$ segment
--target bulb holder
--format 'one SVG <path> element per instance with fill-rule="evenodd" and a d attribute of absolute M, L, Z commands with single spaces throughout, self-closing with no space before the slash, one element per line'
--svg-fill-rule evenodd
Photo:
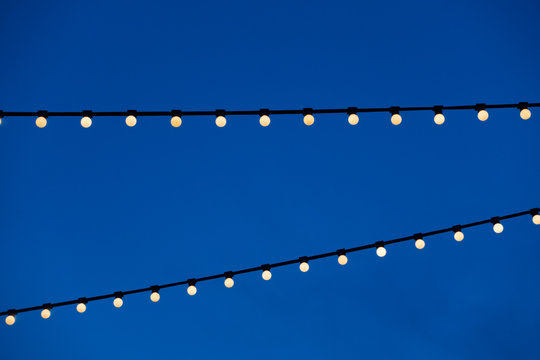
<path fill-rule="evenodd" d="M 154 285 L 150 287 L 150 290 L 153 292 L 159 293 L 160 287 L 156 285 Z"/>
<path fill-rule="evenodd" d="M 500 218 L 498 217 L 494 217 L 490 219 L 490 222 L 494 225 L 498 223 L 500 223 Z"/>
<path fill-rule="evenodd" d="M 355 107 L 349 107 L 347 110 L 347 114 L 349 115 L 356 114 L 358 111 L 359 110 Z"/>
<path fill-rule="evenodd" d="M 486 109 L 486 105 L 483 103 L 479 103 L 475 105 L 475 110 L 478 112 L 482 110 L 485 110 Z"/>
<path fill-rule="evenodd" d="M 414 234 L 414 240 L 422 239 L 423 241 L 423 234 L 421 233 L 416 233 L 418 234 Z"/>
<path fill-rule="evenodd" d="M 115 292 L 114 294 L 115 298 L 119 298 L 122 299 L 124 295 L 122 292 Z"/>
<path fill-rule="evenodd" d="M 345 255 L 346 255 L 346 253 L 345 249 L 340 249 L 336 251 L 336 252 L 338 256 Z"/>
<path fill-rule="evenodd" d="M 171 109 L 171 116 L 177 116 L 181 117 L 182 115 L 182 111 L 177 109 L 173 109 L 172 111 Z"/>
<path fill-rule="evenodd" d="M 452 230 L 454 233 L 462 230 L 462 226 L 460 225 L 456 225 L 452 227 Z"/>
<path fill-rule="evenodd" d="M 48 309 L 49 311 L 52 310 L 53 306 L 51 303 L 46 303 L 42 305 L 42 309 Z"/>
<path fill-rule="evenodd" d="M 303 262 L 308 263 L 308 257 L 304 256 L 299 258 L 299 262 L 301 263 Z"/>
<path fill-rule="evenodd" d="M 91 110 L 83 110 L 82 112 L 82 116 L 85 117 L 93 118 L 93 111 Z"/>
<path fill-rule="evenodd" d="M 232 280 L 233 276 L 233 272 L 232 271 L 228 271 L 224 273 L 224 277 L 227 278 L 231 278 Z"/>
<path fill-rule="evenodd" d="M 438 105 L 433 107 L 433 110 L 435 114 L 442 114 L 443 107 L 442 105 Z"/>
<path fill-rule="evenodd" d="M 17 311 L 15 309 L 11 309 L 7 311 L 7 315 L 10 316 L 15 316 L 17 315 Z"/>
<path fill-rule="evenodd" d="M 271 267 L 269 264 L 265 264 L 261 266 L 261 269 L 264 271 L 268 271 L 266 270 L 270 271 Z"/>
<path fill-rule="evenodd" d="M 87 304 L 88 302 L 87 298 L 85 297 L 81 297 L 83 298 L 80 298 L 77 300 L 79 304 L 80 303 Z"/>
<path fill-rule="evenodd" d="M 0 118 L 1 120 L 4 116 L 4 113 L 1 109 L 0 111 Z"/>
<path fill-rule="evenodd" d="M 216 117 L 220 116 L 224 116 L 225 118 L 226 112 L 224 109 L 218 109 L 214 112 L 216 113 Z"/>
<path fill-rule="evenodd" d="M 518 102 L 517 108 L 520 110 L 527 109 L 529 104 L 527 103 L 529 102 L 520 102 L 519 104 Z"/>
<path fill-rule="evenodd" d="M 393 106 L 389 108 L 389 111 L 392 115 L 399 114 L 400 108 L 399 106 Z"/>
<path fill-rule="evenodd" d="M 302 111 L 302 113 L 304 116 L 307 115 L 313 114 L 313 109 L 311 108 L 304 108 Z"/>
<path fill-rule="evenodd" d="M 535 215 L 539 215 L 540 211 L 540 209 L 538 208 L 534 208 L 530 210 L 530 214 L 534 216 Z"/>
<path fill-rule="evenodd" d="M 48 118 L 48 111 L 44 110 L 40 110 L 37 112 L 37 116 L 40 117 Z"/>
<path fill-rule="evenodd" d="M 187 284 L 190 286 L 195 286 L 197 281 L 194 279 L 189 279 L 188 281 L 187 279 Z"/>
<path fill-rule="evenodd" d="M 385 246 L 385 242 L 383 241 L 377 241 L 377 243 L 376 241 L 374 245 L 375 247 L 376 248 L 383 247 Z"/>
<path fill-rule="evenodd" d="M 137 111 L 135 110 L 127 110 L 126 112 L 127 116 L 133 115 L 133 116 L 137 117 Z"/>
<path fill-rule="evenodd" d="M 260 109 L 259 111 L 259 115 L 262 116 L 266 115 L 267 116 L 271 115 L 270 114 L 270 110 L 268 109 Z"/>

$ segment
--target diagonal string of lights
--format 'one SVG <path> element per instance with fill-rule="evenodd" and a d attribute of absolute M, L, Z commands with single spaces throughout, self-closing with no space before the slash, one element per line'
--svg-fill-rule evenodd
<path fill-rule="evenodd" d="M 195 284 L 224 277 L 224 284 L 228 289 L 234 286 L 233 276 L 262 271 L 262 278 L 269 281 L 272 277 L 271 269 L 299 263 L 299 269 L 303 272 L 309 271 L 309 262 L 325 258 L 337 256 L 338 264 L 345 265 L 348 261 L 347 254 L 374 248 L 378 257 L 383 257 L 387 254 L 386 246 L 402 242 L 414 240 L 415 247 L 422 250 L 425 246 L 425 238 L 446 233 L 453 232 L 455 241 L 461 242 L 464 238 L 464 229 L 492 223 L 494 233 L 501 233 L 504 228 L 501 222 L 508 219 L 530 215 L 534 224 L 540 225 L 540 208 L 529 210 L 483 220 L 462 225 L 458 225 L 429 232 L 421 233 L 385 241 L 380 241 L 347 249 L 341 249 L 330 252 L 296 258 L 279 262 L 233 271 L 229 271 L 222 273 L 199 278 L 193 278 L 177 282 L 161 285 L 156 285 L 143 288 L 125 291 L 121 291 L 93 297 L 86 297 L 55 303 L 47 303 L 42 305 L 25 308 L 8 310 L 0 312 L 0 316 L 7 315 L 5 319 L 6 324 L 13 325 L 19 313 L 41 310 L 41 316 L 45 319 L 50 317 L 53 308 L 71 305 L 76 305 L 76 310 L 80 313 L 84 313 L 89 302 L 106 299 L 114 298 L 113 305 L 118 308 L 123 305 L 123 298 L 128 295 L 146 292 L 150 292 L 150 300 L 156 303 L 160 298 L 160 290 L 167 288 L 188 285 L 187 290 L 188 295 L 194 295 L 198 292 Z"/>
<path fill-rule="evenodd" d="M 432 111 L 434 115 L 433 119 L 436 125 L 441 125 L 446 121 L 442 111 L 463 110 L 476 110 L 479 121 L 486 121 L 489 116 L 488 109 L 514 108 L 519 110 L 520 117 L 525 120 L 531 117 L 530 108 L 539 107 L 540 103 L 519 102 L 512 104 L 485 104 L 481 103 L 469 105 L 445 106 L 441 105 L 414 107 L 402 107 L 398 106 L 361 108 L 354 107 L 330 109 L 319 109 L 307 108 L 292 110 L 273 110 L 269 109 L 249 110 L 228 110 L 194 111 L 171 110 L 165 111 L 139 111 L 135 110 L 104 112 L 96 112 L 89 110 L 70 112 L 57 112 L 42 110 L 31 112 L 24 112 L 0 111 L 0 125 L 4 117 L 36 117 L 36 126 L 40 128 L 46 127 L 49 117 L 81 117 L 80 123 L 83 128 L 90 128 L 93 117 L 125 117 L 126 126 L 133 127 L 137 124 L 138 117 L 170 116 L 170 122 L 173 127 L 180 127 L 182 123 L 182 118 L 188 116 L 214 116 L 216 126 L 223 127 L 227 124 L 227 115 L 258 115 L 260 125 L 266 127 L 270 125 L 270 116 L 279 115 L 303 115 L 303 121 L 305 125 L 310 126 L 314 124 L 316 114 L 348 114 L 347 118 L 350 125 L 357 125 L 359 121 L 358 113 L 389 113 L 392 125 L 398 125 L 402 123 L 401 112 L 418 111 Z"/>

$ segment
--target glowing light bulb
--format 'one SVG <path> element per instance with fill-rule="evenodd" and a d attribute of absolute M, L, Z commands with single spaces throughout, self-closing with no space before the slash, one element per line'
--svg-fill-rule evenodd
<path fill-rule="evenodd" d="M 540 225 L 540 216 L 539 214 L 535 214 L 534 216 L 533 214 L 532 220 L 534 224 L 539 225 Z"/>
<path fill-rule="evenodd" d="M 39 128 L 44 128 L 47 124 L 47 119 L 43 116 L 39 116 L 36 120 L 36 126 Z"/>
<path fill-rule="evenodd" d="M 196 294 L 197 293 L 197 289 L 194 284 L 190 285 L 189 285 L 187 289 L 187 293 L 192 296 Z"/>
<path fill-rule="evenodd" d="M 123 306 L 123 299 L 120 297 L 116 297 L 113 302 L 113 305 L 117 308 L 119 308 Z"/>
<path fill-rule="evenodd" d="M 8 315 L 5 319 L 5 323 L 10 326 L 14 324 L 16 319 L 14 315 Z"/>
<path fill-rule="evenodd" d="M 92 119 L 90 117 L 86 116 L 83 116 L 81 120 L 81 126 L 84 128 L 89 128 L 92 124 Z"/>
<path fill-rule="evenodd" d="M 227 277 L 224 282 L 225 287 L 230 288 L 232 288 L 234 284 L 234 280 L 230 277 Z"/>
<path fill-rule="evenodd" d="M 382 246 L 381 246 L 377 247 L 377 248 L 376 252 L 379 257 L 384 257 L 387 253 L 386 249 Z"/>
<path fill-rule="evenodd" d="M 504 228 L 502 224 L 499 222 L 498 222 L 493 225 L 493 231 L 496 233 L 500 233 L 502 232 Z"/>
<path fill-rule="evenodd" d="M 150 300 L 153 302 L 158 302 L 160 299 L 160 295 L 158 291 L 152 291 L 151 295 L 150 296 Z"/>
<path fill-rule="evenodd" d="M 483 109 L 481 110 L 479 110 L 477 116 L 480 121 L 486 121 L 488 119 L 489 115 L 487 111 Z"/>
<path fill-rule="evenodd" d="M 306 261 L 300 263 L 299 267 L 302 272 L 307 272 L 309 269 L 309 265 Z"/>
<path fill-rule="evenodd" d="M 2 123 L 2 117 L 0 117 L 0 126 Z"/>
<path fill-rule="evenodd" d="M 398 125 L 402 123 L 402 119 L 401 115 L 397 114 L 393 114 L 391 117 L 391 123 L 394 125 Z"/>
<path fill-rule="evenodd" d="M 262 278 L 265 280 L 270 280 L 272 276 L 272 272 L 271 274 L 270 270 L 264 270 L 262 273 Z"/>
<path fill-rule="evenodd" d="M 261 126 L 266 127 L 270 124 L 270 117 L 267 115 L 263 115 L 261 116 L 259 121 Z"/>
<path fill-rule="evenodd" d="M 347 264 L 348 260 L 347 256 L 343 254 L 339 255 L 338 259 L 338 263 L 341 265 L 343 265 Z"/>
<path fill-rule="evenodd" d="M 225 116 L 219 115 L 221 116 L 217 116 L 215 122 L 218 127 L 224 127 L 226 124 L 226 120 Z"/>
<path fill-rule="evenodd" d="M 423 239 L 419 238 L 420 239 L 416 239 L 415 243 L 415 247 L 418 249 L 423 249 L 425 246 L 425 241 Z"/>
<path fill-rule="evenodd" d="M 305 114 L 303 120 L 304 124 L 308 126 L 310 126 L 314 124 L 314 116 L 311 114 Z"/>
<path fill-rule="evenodd" d="M 463 240 L 464 239 L 464 235 L 462 231 L 456 231 L 454 234 L 454 239 L 459 242 Z"/>
<path fill-rule="evenodd" d="M 43 319 L 47 319 L 51 316 L 51 312 L 50 309 L 46 308 L 41 311 L 41 316 Z"/>
<path fill-rule="evenodd" d="M 531 116 L 531 111 L 527 108 L 523 108 L 522 110 L 521 108 L 520 115 L 521 119 L 526 120 L 528 120 Z"/>
<path fill-rule="evenodd" d="M 137 121 L 137 120 L 136 116 L 132 115 L 128 115 L 125 120 L 127 126 L 132 127 L 136 125 Z"/>
<path fill-rule="evenodd" d="M 441 113 L 436 113 L 434 117 L 434 121 L 437 125 L 441 125 L 445 122 L 445 118 L 443 114 Z"/>
<path fill-rule="evenodd" d="M 359 121 L 359 118 L 357 114 L 355 113 L 351 113 L 353 114 L 349 114 L 348 119 L 349 124 L 352 125 L 357 125 Z"/>
<path fill-rule="evenodd" d="M 181 126 L 182 122 L 182 120 L 180 116 L 172 116 L 171 121 L 171 125 L 176 128 Z"/>

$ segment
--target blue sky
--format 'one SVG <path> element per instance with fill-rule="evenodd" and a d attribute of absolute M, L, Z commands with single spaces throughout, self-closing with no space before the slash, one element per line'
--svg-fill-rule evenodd
<path fill-rule="evenodd" d="M 273 117 L 269 128 L 259 127 L 257 117 L 229 117 L 226 128 L 216 128 L 211 117 L 185 118 L 181 128 L 171 128 L 168 118 L 140 118 L 136 127 L 127 129 L 122 118 L 95 118 L 92 128 L 82 129 L 77 118 L 50 118 L 46 129 L 36 129 L 33 118 L 5 118 L 0 126 L 0 172 L 1 309 L 17 308 L 176 281 L 413 234 L 540 206 L 539 113 L 533 108 L 531 120 L 520 120 L 517 109 L 491 110 L 488 122 L 477 121 L 474 111 L 447 112 L 444 126 L 435 126 L 431 113 L 404 113 L 402 126 L 391 126 L 388 114 L 364 114 L 353 128 L 343 115 L 319 115 L 313 127 L 304 126 L 299 116 Z M 444 105 L 540 101 L 540 62 L 538 4 L 532 1 L 294 2 L 152 2 L 133 1 L 53 2 L 19 1 L 0 5 L 0 109 L 7 111 L 74 111 L 167 110 L 175 108 L 187 110 Z M 54 309 L 51 319 L 42 320 L 37 312 L 20 314 L 14 327 L 0 326 L 0 359 L 190 358 L 237 359 L 313 358 L 456 359 L 540 357 L 539 228 L 526 217 L 505 221 L 505 232 L 496 236 L 488 225 L 467 231 L 461 244 L 446 236 L 430 238 L 421 252 L 408 242 L 390 247 L 382 260 L 371 251 L 352 254 L 344 268 L 333 259 L 315 261 L 305 275 L 294 266 L 274 270 L 272 280 L 264 282 L 257 273 L 237 277 L 233 289 L 226 289 L 220 280 L 200 284 L 197 296 L 189 297 L 183 287 L 161 291 L 161 302 L 151 303 L 147 294 L 128 296 L 120 310 L 108 300 L 91 303 L 82 316 L 72 307 Z"/>

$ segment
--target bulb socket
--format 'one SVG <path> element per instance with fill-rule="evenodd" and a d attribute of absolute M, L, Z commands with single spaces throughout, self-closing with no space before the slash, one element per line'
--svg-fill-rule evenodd
<path fill-rule="evenodd" d="M 150 289 L 153 293 L 154 292 L 159 293 L 160 287 L 156 285 L 153 286 L 151 286 Z"/>
<path fill-rule="evenodd" d="M 268 264 L 265 264 L 261 266 L 261 269 L 264 271 L 268 270 L 268 272 L 271 268 L 272 267 Z"/>
<path fill-rule="evenodd" d="M 188 281 L 187 279 L 187 284 L 190 286 L 195 286 L 195 285 L 197 281 L 194 279 L 189 279 Z"/>
<path fill-rule="evenodd" d="M 538 208 L 534 208 L 530 210 L 530 214 L 534 216 L 534 215 L 538 215 L 540 213 L 540 209 Z"/>
<path fill-rule="evenodd" d="M 84 110 L 83 109 L 82 114 L 83 117 L 87 117 L 92 118 L 93 116 L 93 111 L 91 110 Z"/>
<path fill-rule="evenodd" d="M 389 111 L 392 115 L 399 114 L 400 108 L 399 106 L 393 106 L 389 108 Z"/>
<path fill-rule="evenodd" d="M 0 118 L 1 120 L 4 116 L 4 113 L 1 109 L 0 111 Z"/>
<path fill-rule="evenodd" d="M 300 257 L 299 260 L 300 263 L 305 262 L 307 263 L 308 261 L 308 257 L 304 256 L 302 257 Z"/>
<path fill-rule="evenodd" d="M 385 242 L 383 241 L 378 241 L 373 245 L 377 248 L 386 246 L 385 245 Z"/>
<path fill-rule="evenodd" d="M 127 116 L 133 115 L 133 116 L 137 117 L 137 111 L 135 110 L 127 110 L 126 113 Z"/>
<path fill-rule="evenodd" d="M 518 102 L 517 108 L 520 110 L 527 109 L 529 104 L 527 103 L 529 102 L 520 102 L 519 104 Z"/>
<path fill-rule="evenodd" d="M 80 303 L 87 304 L 88 302 L 87 298 L 85 297 L 81 297 L 83 298 L 80 298 L 77 300 L 79 304 Z"/>
<path fill-rule="evenodd" d="M 172 111 L 171 109 L 171 116 L 177 116 L 181 117 L 182 115 L 182 111 L 177 109 L 173 109 Z"/>
<path fill-rule="evenodd" d="M 495 224 L 500 223 L 500 218 L 498 217 L 494 217 L 490 219 L 490 222 L 495 225 Z"/>
<path fill-rule="evenodd" d="M 48 309 L 49 311 L 52 310 L 53 306 L 51 303 L 47 303 L 42 305 L 42 309 Z"/>
<path fill-rule="evenodd" d="M 356 114 L 358 111 L 359 110 L 355 107 L 349 107 L 347 110 L 347 114 L 349 115 Z"/>
<path fill-rule="evenodd" d="M 44 110 L 40 110 L 37 112 L 37 116 L 40 117 L 48 118 L 48 111 Z"/>
<path fill-rule="evenodd" d="M 338 256 L 345 255 L 346 255 L 346 250 L 344 249 L 340 249 L 336 251 L 336 252 Z"/>
<path fill-rule="evenodd" d="M 462 226 L 460 225 L 456 225 L 452 227 L 452 230 L 454 233 L 462 230 Z"/>
<path fill-rule="evenodd" d="M 423 239 L 423 234 L 421 233 L 418 233 L 414 234 L 414 240 Z"/>
<path fill-rule="evenodd" d="M 435 114 L 442 114 L 443 107 L 442 105 L 438 105 L 433 107 L 433 110 Z"/>
<path fill-rule="evenodd" d="M 271 115 L 270 114 L 270 110 L 268 109 L 260 109 L 259 111 L 259 115 L 262 116 L 266 115 L 267 116 Z"/>
<path fill-rule="evenodd" d="M 302 110 L 302 114 L 305 115 L 303 116 L 311 114 L 312 116 L 313 112 L 313 109 L 311 108 L 305 108 Z"/>
<path fill-rule="evenodd" d="M 482 110 L 485 110 L 486 109 L 486 105 L 483 103 L 479 103 L 475 105 L 475 110 L 478 112 Z"/>
<path fill-rule="evenodd" d="M 214 112 L 216 113 L 216 117 L 219 116 L 224 116 L 226 115 L 226 111 L 223 109 L 218 109 Z"/>
<path fill-rule="evenodd" d="M 233 278 L 233 273 L 232 271 L 228 271 L 224 273 L 224 277 L 227 278 Z"/>
<path fill-rule="evenodd" d="M 122 299 L 124 295 L 122 292 L 115 292 L 114 294 L 115 298 L 119 298 Z"/>

